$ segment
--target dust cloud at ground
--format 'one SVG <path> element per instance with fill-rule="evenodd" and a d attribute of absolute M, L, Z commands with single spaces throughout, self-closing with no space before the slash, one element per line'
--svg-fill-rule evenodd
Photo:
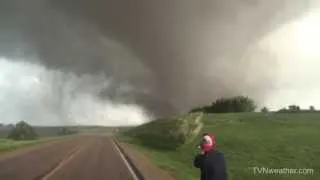
<path fill-rule="evenodd" d="M 107 79 L 104 75 L 85 75 L 77 76 L 72 73 L 65 73 L 55 70 L 49 70 L 42 66 L 24 62 L 12 62 L 0 57 L 0 87 L 1 121 L 5 120 L 6 123 L 13 123 L 19 120 L 24 120 L 36 125 L 70 125 L 79 124 L 90 125 L 94 124 L 111 126 L 116 125 L 120 125 L 124 126 L 141 124 L 149 120 L 146 112 L 140 106 L 133 104 L 126 104 L 114 102 L 109 99 L 101 100 L 98 96 L 100 89 L 110 89 L 111 79 Z M 127 88 L 120 85 L 123 88 L 119 90 L 125 92 Z"/>
<path fill-rule="evenodd" d="M 243 94 L 253 97 L 259 104 L 263 104 L 268 96 L 273 92 L 277 73 L 278 59 L 268 50 L 256 45 L 261 38 L 285 22 L 299 16 L 309 6 L 311 1 L 290 0 L 263 0 L 195 1 L 187 0 L 169 1 L 141 0 L 137 1 L 111 0 L 104 1 L 66 0 L 12 0 L 1 2 L 0 9 L 0 53 L 6 63 L 18 64 L 27 69 L 29 65 L 43 69 L 46 78 L 52 71 L 64 75 L 58 80 L 66 88 L 76 80 L 84 83 L 73 89 L 78 98 L 71 98 L 72 93 L 65 96 L 63 100 L 72 99 L 65 105 L 69 108 L 57 110 L 62 117 L 52 112 L 49 124 L 56 121 L 70 123 L 82 118 L 81 123 L 93 121 L 97 117 L 96 109 L 114 109 L 113 117 L 104 117 L 97 123 L 108 124 L 137 123 L 135 119 L 140 118 L 139 123 L 151 116 L 168 116 L 186 111 L 195 106 L 209 103 L 218 97 Z M 52 111 L 53 107 L 41 106 L 42 102 L 38 100 L 33 106 L 36 116 L 39 111 L 37 106 L 47 108 L 41 112 Z M 74 119 L 65 115 L 72 111 Z M 13 83 L 11 88 L 22 88 Z M 19 96 L 16 103 L 24 101 Z M 32 117 L 33 121 L 38 122 L 37 117 Z M 23 118 L 25 114 L 16 111 Z M 85 115 L 81 114 L 84 110 L 89 112 Z M 136 114 L 126 112 L 137 110 Z M 50 104 L 55 100 L 46 99 Z M 46 81 L 54 87 L 54 82 Z M 84 78 L 90 76 L 90 81 Z"/>

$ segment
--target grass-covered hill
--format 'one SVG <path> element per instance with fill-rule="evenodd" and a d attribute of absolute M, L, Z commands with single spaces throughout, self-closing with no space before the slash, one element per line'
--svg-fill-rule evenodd
<path fill-rule="evenodd" d="M 121 139 L 130 143 L 150 157 L 156 164 L 172 173 L 178 179 L 184 180 L 193 179 L 198 179 L 199 175 L 199 171 L 192 166 L 193 157 L 198 153 L 197 146 L 199 142 L 199 135 L 205 132 L 212 132 L 216 135 L 217 141 L 217 149 L 225 154 L 228 167 L 228 171 L 229 179 L 236 180 L 270 180 L 295 180 L 312 179 L 316 180 L 320 179 L 320 113 L 228 113 L 226 114 L 205 114 L 195 126 L 195 122 L 199 114 L 194 114 L 182 116 L 175 119 L 163 120 L 157 120 L 130 130 L 120 136 Z M 252 167 L 256 166 L 270 168 L 314 168 L 314 175 L 254 175 Z M 197 126 L 201 126 L 201 122 L 204 124 L 197 136 L 191 133 Z"/>

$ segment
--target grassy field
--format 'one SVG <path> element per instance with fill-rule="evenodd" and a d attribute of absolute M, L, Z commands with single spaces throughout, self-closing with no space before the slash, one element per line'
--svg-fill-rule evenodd
<path fill-rule="evenodd" d="M 238 114 L 234 114 L 219 114 L 205 115 L 202 119 L 204 126 L 201 132 L 213 132 L 217 138 L 217 149 L 225 154 L 228 168 L 228 175 L 230 180 L 253 180 L 257 179 L 265 180 L 269 179 L 276 180 L 316 180 L 320 179 L 320 113 L 282 114 L 276 114 L 270 113 L 266 114 L 258 113 L 244 113 Z M 199 137 L 173 150 L 158 147 L 162 145 L 173 143 L 168 139 L 164 139 L 160 136 L 165 136 L 172 120 L 167 121 L 163 120 L 159 120 L 145 125 L 129 131 L 119 137 L 119 138 L 132 144 L 152 159 L 158 165 L 162 168 L 172 173 L 177 179 L 186 180 L 193 180 L 198 179 L 199 171 L 192 166 L 193 157 L 199 152 L 196 148 Z M 296 174 L 288 175 L 260 175 L 254 174 L 253 167 L 280 168 L 310 168 L 314 169 L 313 175 L 300 175 Z M 152 143 L 144 143 L 148 141 L 155 141 Z M 148 138 L 147 134 L 154 134 Z"/>
<path fill-rule="evenodd" d="M 59 137 L 53 137 L 51 138 L 43 138 L 35 140 L 25 140 L 17 141 L 6 139 L 0 139 L 0 153 L 2 153 L 15 150 L 19 148 L 25 147 L 37 144 L 59 139 Z"/>

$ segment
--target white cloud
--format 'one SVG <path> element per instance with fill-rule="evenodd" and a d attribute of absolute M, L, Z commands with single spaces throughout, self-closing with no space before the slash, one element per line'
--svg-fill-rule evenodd
<path fill-rule="evenodd" d="M 320 65 L 320 53 L 319 49 L 320 45 L 320 9 L 312 9 L 297 20 L 283 26 L 270 34 L 265 38 L 261 40 L 260 45 L 268 48 L 271 52 L 276 54 L 279 62 L 279 70 L 278 70 L 276 91 L 269 97 L 268 106 L 276 108 L 282 107 L 291 104 L 297 104 L 307 109 L 310 105 L 314 105 L 320 108 L 320 73 L 319 69 Z"/>

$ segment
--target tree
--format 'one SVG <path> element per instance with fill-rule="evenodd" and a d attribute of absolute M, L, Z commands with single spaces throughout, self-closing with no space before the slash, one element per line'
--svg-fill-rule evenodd
<path fill-rule="evenodd" d="M 314 106 L 310 106 L 309 109 L 312 113 L 313 112 L 315 111 L 315 107 Z"/>
<path fill-rule="evenodd" d="M 215 113 L 219 113 L 238 112 L 253 112 L 256 108 L 256 106 L 254 100 L 248 97 L 244 96 L 234 96 L 236 97 L 224 98 L 220 98 L 218 99 L 209 106 L 205 106 L 192 109 L 190 112 L 198 112 Z"/>
<path fill-rule="evenodd" d="M 27 123 L 23 121 L 19 121 L 18 123 L 14 125 L 9 133 L 8 137 L 9 139 L 18 140 L 30 140 L 35 139 L 39 136 L 37 134 L 32 127 Z"/>
<path fill-rule="evenodd" d="M 213 103 L 212 103 L 211 107 L 208 108 L 208 111 L 212 113 L 218 113 L 237 112 L 253 112 L 256 108 L 256 106 L 254 100 L 248 97 L 242 96 L 234 96 L 236 97 L 226 98 L 222 98 L 218 99 Z"/>
<path fill-rule="evenodd" d="M 69 135 L 77 133 L 78 132 L 69 129 L 65 127 L 64 127 L 62 128 L 61 129 L 59 133 L 57 134 L 63 136 L 65 135 Z"/>
<path fill-rule="evenodd" d="M 290 105 L 289 107 L 289 111 L 292 112 L 299 112 L 300 111 L 300 107 L 296 105 Z"/>
<path fill-rule="evenodd" d="M 261 112 L 265 113 L 270 111 L 269 110 L 267 107 L 263 107 L 261 110 Z"/>

